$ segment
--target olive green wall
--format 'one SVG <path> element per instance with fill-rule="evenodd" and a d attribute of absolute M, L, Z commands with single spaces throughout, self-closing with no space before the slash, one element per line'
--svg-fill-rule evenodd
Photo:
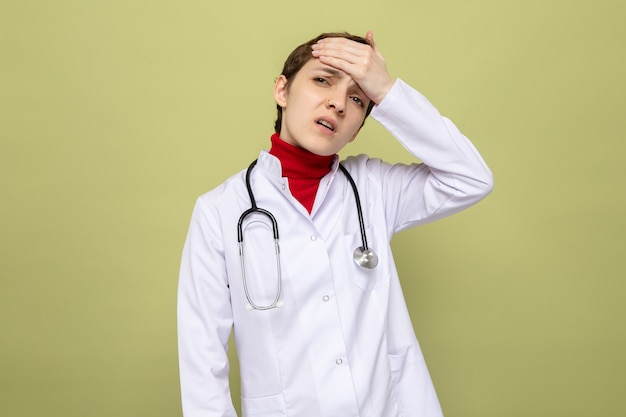
<path fill-rule="evenodd" d="M 291 48 L 323 31 L 344 30 L 362 34 L 371 27 L 393 76 L 399 76 L 422 91 L 473 140 L 495 173 L 496 189 L 490 197 L 465 213 L 398 235 L 393 242 L 411 314 L 447 417 L 614 416 L 626 414 L 625 258 L 626 100 L 626 3 L 620 0 L 442 1 L 391 0 L 383 1 L 171 1 L 3 0 L 0 13 L 0 415 L 16 417 L 45 416 L 73 417 L 180 416 L 176 347 L 175 304 L 179 258 L 194 199 L 246 165 L 268 142 L 274 119 L 273 82 Z M 360 136 L 345 152 L 366 152 L 395 162 L 411 160 L 400 146 L 371 119 Z"/>

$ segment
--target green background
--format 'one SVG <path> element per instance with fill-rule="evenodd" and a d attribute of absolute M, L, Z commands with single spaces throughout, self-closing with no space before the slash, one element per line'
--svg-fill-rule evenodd
<path fill-rule="evenodd" d="M 180 254 L 195 198 L 248 164 L 269 142 L 275 115 L 271 88 L 285 58 L 296 45 L 324 31 L 345 30 L 363 35 L 371 27 L 391 73 L 419 89 L 475 143 L 495 174 L 496 189 L 485 201 L 463 213 L 398 235 L 393 243 L 414 325 L 447 417 L 626 415 L 625 253 L 626 105 L 626 2 L 621 0 L 441 1 L 191 1 L 3 0 L 0 11 L 0 415 L 16 417 L 181 416 L 176 347 L 175 305 Z M 372 119 L 344 153 L 365 152 L 395 162 L 412 158 Z"/>

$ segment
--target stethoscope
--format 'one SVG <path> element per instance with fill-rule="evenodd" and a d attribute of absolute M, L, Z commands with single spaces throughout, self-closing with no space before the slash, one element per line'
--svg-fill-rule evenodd
<path fill-rule="evenodd" d="M 238 235 L 239 251 L 242 273 L 243 286 L 246 298 L 249 304 L 248 307 L 257 310 L 267 310 L 281 306 L 280 298 L 281 294 L 281 278 L 280 255 L 278 226 L 275 216 L 267 210 L 258 207 L 251 187 L 250 180 L 251 173 L 257 162 L 257 159 L 251 163 L 246 172 L 245 180 L 247 189 L 251 203 L 251 207 L 243 212 L 240 217 L 238 223 Z M 243 222 L 251 213 L 259 213 L 269 218 L 272 224 L 272 229 L 275 249 L 277 270 L 277 286 L 275 298 L 269 305 L 258 305 L 252 299 L 249 292 L 246 278 L 244 257 L 243 240 Z M 355 248 L 353 256 L 355 263 L 359 266 L 368 269 L 373 269 L 378 263 L 378 257 L 368 246 L 359 194 L 355 182 L 349 173 L 343 165 L 339 163 L 339 168 L 346 177 L 351 186 L 355 198 L 360 230 L 361 234 L 362 246 Z"/>

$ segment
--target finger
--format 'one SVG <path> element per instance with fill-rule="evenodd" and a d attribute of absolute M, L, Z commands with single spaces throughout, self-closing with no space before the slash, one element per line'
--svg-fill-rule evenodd
<path fill-rule="evenodd" d="M 358 44 L 352 41 L 345 43 L 332 43 L 330 42 L 321 44 L 317 44 L 312 47 L 312 53 L 314 57 L 327 56 L 342 59 L 351 63 L 357 63 L 362 62 L 365 57 L 372 54 L 373 50 L 369 45 L 364 45 Z"/>
<path fill-rule="evenodd" d="M 338 69 L 354 78 L 355 74 L 354 73 L 356 67 L 357 69 L 357 65 L 345 59 L 331 55 L 320 55 L 318 57 L 321 62 L 334 68 Z"/>
<path fill-rule="evenodd" d="M 382 57 L 376 44 L 374 40 L 374 37 L 373 32 L 371 29 L 367 31 L 366 38 L 370 44 L 372 48 L 376 54 Z"/>
<path fill-rule="evenodd" d="M 323 62 L 327 64 L 330 59 L 333 62 L 342 62 L 353 65 L 358 64 L 360 61 L 357 55 L 348 54 L 344 51 L 338 50 L 330 50 L 326 49 L 324 50 L 320 50 L 312 51 L 313 57 L 318 58 Z"/>
<path fill-rule="evenodd" d="M 368 30 L 365 37 L 372 47 L 373 48 L 375 48 L 375 43 L 373 35 L 373 31 L 371 29 L 369 30 Z"/>
<path fill-rule="evenodd" d="M 342 50 L 349 51 L 356 54 L 371 49 L 370 45 L 358 42 L 345 38 L 324 38 L 313 45 L 313 49 L 319 48 L 322 49 L 327 49 Z"/>
<path fill-rule="evenodd" d="M 343 59 L 349 62 L 353 63 L 359 60 L 360 55 L 357 51 L 352 51 L 340 48 L 325 47 L 321 47 L 312 51 L 314 57 L 326 56 Z"/>

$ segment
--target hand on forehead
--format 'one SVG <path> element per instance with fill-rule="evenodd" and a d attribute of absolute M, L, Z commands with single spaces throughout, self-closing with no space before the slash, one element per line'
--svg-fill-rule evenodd
<path fill-rule="evenodd" d="M 372 45 L 364 44 L 345 38 L 326 38 L 322 39 L 312 46 L 312 55 L 317 58 L 323 63 L 346 73 L 357 83 L 368 97 L 376 103 L 380 102 L 391 88 L 393 81 L 388 73 L 384 59 L 375 45 L 372 32 L 368 31 L 366 38 Z"/>
<path fill-rule="evenodd" d="M 370 54 L 374 51 L 370 45 L 361 43 L 347 38 L 336 37 L 322 39 L 312 46 L 312 53 L 314 57 L 320 58 L 322 62 L 327 63 L 333 67 L 332 62 L 341 65 L 343 60 L 345 63 L 356 64 L 360 63 Z M 339 66 L 336 68 L 349 72 Z"/>

